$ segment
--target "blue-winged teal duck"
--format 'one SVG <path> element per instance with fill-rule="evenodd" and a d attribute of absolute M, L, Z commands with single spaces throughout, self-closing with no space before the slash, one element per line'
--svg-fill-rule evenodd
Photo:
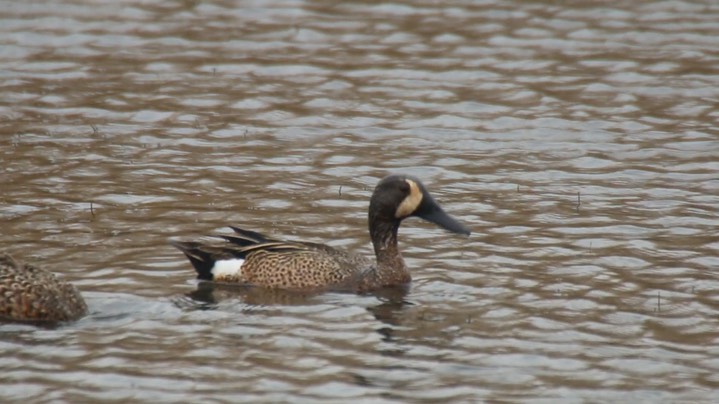
<path fill-rule="evenodd" d="M 71 284 L 60 280 L 53 274 L 28 264 L 17 261 L 8 254 L 1 253 L 0 258 L 0 320 L 6 321 L 49 322 L 58 322 L 75 320 L 85 315 L 87 311 L 86 303 L 76 288 Z"/>
<path fill-rule="evenodd" d="M 233 227 L 235 234 L 218 237 L 216 242 L 170 242 L 187 256 L 201 280 L 238 283 L 273 288 L 303 290 L 327 289 L 366 292 L 384 287 L 407 284 L 411 279 L 410 274 L 398 249 L 397 238 L 398 229 L 402 220 L 412 216 L 420 217 L 455 233 L 469 235 L 470 231 L 443 211 L 417 178 L 405 175 L 390 175 L 379 182 L 371 197 L 368 217 L 370 234 L 376 257 L 375 261 L 321 244 L 302 242 L 276 240 L 255 232 Z"/>

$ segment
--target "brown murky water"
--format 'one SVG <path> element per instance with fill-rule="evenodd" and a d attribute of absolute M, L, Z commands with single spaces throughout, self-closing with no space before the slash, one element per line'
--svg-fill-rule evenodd
<path fill-rule="evenodd" d="M 473 2 L 340 3 L 328 2 L 28 2 L 0 2 L 0 247 L 63 275 L 81 287 L 92 313 L 81 321 L 53 329 L 0 325 L 0 401 L 292 402 L 355 402 L 594 401 L 718 401 L 719 397 L 719 9 L 715 2 Z M 411 220 L 401 229 L 401 244 L 415 279 L 407 295 L 291 295 L 264 291 L 199 287 L 189 263 L 166 241 L 222 231 L 230 223 L 276 236 L 319 241 L 370 254 L 365 218 L 369 194 L 378 179 L 390 172 L 405 172 L 420 176 L 448 210 L 476 232 L 468 239 L 451 235 L 419 220 Z"/>

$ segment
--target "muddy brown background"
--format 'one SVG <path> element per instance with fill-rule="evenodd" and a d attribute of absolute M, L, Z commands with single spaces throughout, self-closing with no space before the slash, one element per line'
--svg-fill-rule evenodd
<path fill-rule="evenodd" d="M 715 2 L 456 1 L 366 2 L 222 1 L 218 2 L 68 1 L 0 1 L 0 248 L 58 273 L 80 286 L 92 313 L 79 322 L 54 329 L 0 325 L 0 401 L 208 402 L 458 402 L 495 401 L 709 402 L 719 400 L 719 130 L 719 8 Z M 198 287 L 190 264 L 166 241 L 225 231 L 229 223 L 277 236 L 321 242 L 370 254 L 365 218 L 369 195 L 378 179 L 393 171 L 419 175 L 447 210 L 475 231 L 467 240 L 413 218 L 400 230 L 401 244 L 415 281 L 406 296 L 297 295 Z"/>

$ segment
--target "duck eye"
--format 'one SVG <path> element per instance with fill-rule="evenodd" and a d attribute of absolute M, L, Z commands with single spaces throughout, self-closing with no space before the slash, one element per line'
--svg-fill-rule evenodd
<path fill-rule="evenodd" d="M 404 193 L 409 193 L 410 191 L 410 185 L 405 181 L 401 181 L 399 185 L 399 189 Z"/>

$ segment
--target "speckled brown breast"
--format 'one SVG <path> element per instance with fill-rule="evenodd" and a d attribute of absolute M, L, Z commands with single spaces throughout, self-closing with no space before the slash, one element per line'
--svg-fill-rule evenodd
<path fill-rule="evenodd" d="M 242 268 L 242 279 L 218 279 L 218 281 L 232 281 L 264 286 L 270 288 L 293 289 L 313 289 L 351 286 L 352 280 L 362 277 L 364 273 L 372 269 L 372 261 L 364 257 L 346 253 L 323 245 L 313 245 L 308 243 L 303 245 L 303 249 L 274 251 L 261 249 L 248 254 Z"/>
<path fill-rule="evenodd" d="M 17 261 L 7 254 L 0 254 L 0 319 L 14 321 L 66 321 L 75 320 L 86 314 L 87 310 L 86 303 L 78 291 L 72 284 L 59 280 L 54 274 Z"/>

